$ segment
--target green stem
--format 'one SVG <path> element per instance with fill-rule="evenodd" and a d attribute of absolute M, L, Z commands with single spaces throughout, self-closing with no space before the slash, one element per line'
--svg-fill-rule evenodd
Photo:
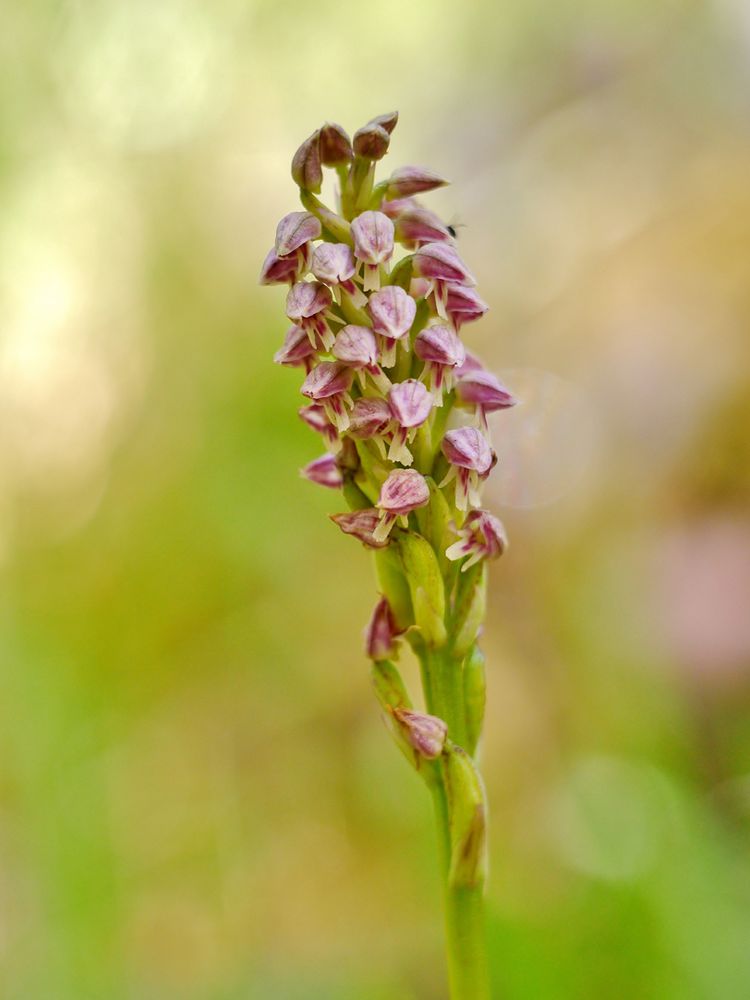
<path fill-rule="evenodd" d="M 451 1000 L 490 1000 L 490 995 L 484 922 L 483 886 L 471 887 L 452 887 L 448 880 L 451 852 L 450 821 L 447 797 L 444 784 L 441 780 L 433 788 L 433 798 L 438 836 L 438 845 L 444 888 L 446 950 Z"/>

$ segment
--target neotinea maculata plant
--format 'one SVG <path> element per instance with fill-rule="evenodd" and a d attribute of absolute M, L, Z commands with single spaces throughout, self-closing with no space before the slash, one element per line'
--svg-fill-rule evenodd
<path fill-rule="evenodd" d="M 453 1000 L 480 1000 L 489 996 L 483 921 L 487 809 L 476 757 L 485 704 L 484 662 L 478 643 L 485 613 L 486 560 L 500 556 L 508 544 L 501 522 L 481 505 L 482 487 L 497 461 L 488 433 L 487 413 L 514 406 L 514 396 L 464 347 L 460 331 L 487 311 L 447 224 L 415 198 L 448 183 L 432 170 L 407 165 L 376 184 L 375 166 L 387 153 L 398 114 L 375 117 L 350 138 L 338 124 L 326 123 L 303 143 L 293 157 L 292 170 L 304 210 L 285 215 L 261 270 L 262 284 L 289 284 L 285 312 L 291 324 L 274 361 L 303 370 L 301 419 L 322 437 L 327 451 L 301 471 L 310 481 L 339 492 L 346 510 L 331 515 L 335 525 L 373 551 L 380 594 L 365 636 L 376 692 L 395 741 L 431 791 L 435 806 L 445 887 L 447 956 Z M 415 709 L 396 666 L 404 640 L 419 658 L 426 713 Z M 339 175 L 336 211 L 319 199 L 325 166 Z"/>

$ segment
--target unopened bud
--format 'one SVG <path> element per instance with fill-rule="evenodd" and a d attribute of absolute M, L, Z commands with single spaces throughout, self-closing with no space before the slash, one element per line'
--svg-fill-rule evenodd
<path fill-rule="evenodd" d="M 348 135 L 342 127 L 335 123 L 327 123 L 320 128 L 319 149 L 320 159 L 323 166 L 333 167 L 350 162 L 353 156 L 352 145 Z"/>
<path fill-rule="evenodd" d="M 397 653 L 397 638 L 401 634 L 387 599 L 383 596 L 376 606 L 365 632 L 365 645 L 367 657 L 376 661 L 392 659 Z"/>
<path fill-rule="evenodd" d="M 294 155 L 291 170 L 293 180 L 303 190 L 319 193 L 321 189 L 323 179 L 320 155 L 320 131 L 316 130 L 312 135 L 305 140 Z"/>
<path fill-rule="evenodd" d="M 378 161 L 387 153 L 390 142 L 390 133 L 381 126 L 373 123 L 369 123 L 357 131 L 354 136 L 353 143 L 354 152 L 360 157 L 367 160 Z"/>
<path fill-rule="evenodd" d="M 418 754 L 428 760 L 434 760 L 442 754 L 447 736 L 447 724 L 438 717 L 404 708 L 398 708 L 393 711 L 393 716 L 400 725 L 409 743 Z"/>
<path fill-rule="evenodd" d="M 405 166 L 394 171 L 388 181 L 387 196 L 389 200 L 409 197 L 421 193 L 425 193 L 447 185 L 448 181 L 433 171 L 426 168 L 414 166 Z"/>

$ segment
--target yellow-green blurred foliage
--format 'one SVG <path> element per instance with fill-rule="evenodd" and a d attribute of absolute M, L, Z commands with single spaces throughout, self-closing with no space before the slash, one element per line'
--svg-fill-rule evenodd
<path fill-rule="evenodd" d="M 298 206 L 287 166 L 298 143 L 326 118 L 353 129 L 382 111 L 401 110 L 387 165 L 425 163 L 454 180 L 429 203 L 462 224 L 460 246 L 492 311 L 466 337 L 524 401 L 494 426 L 500 463 L 487 501 L 507 522 L 512 548 L 492 570 L 487 635 L 490 695 L 484 762 L 492 807 L 490 937 L 497 996 L 512 1000 L 745 1000 L 750 994 L 750 511 L 750 9 L 745 0 L 382 0 L 378 4 L 245 0 L 7 0 L 0 30 L 0 992 L 6 1000 L 425 1000 L 443 997 L 440 908 L 429 800 L 382 729 L 360 644 L 375 592 L 368 554 L 326 520 L 338 499 L 296 475 L 321 445 L 296 418 L 299 376 L 270 362 L 284 331 L 283 290 L 255 284 L 278 217 Z"/>

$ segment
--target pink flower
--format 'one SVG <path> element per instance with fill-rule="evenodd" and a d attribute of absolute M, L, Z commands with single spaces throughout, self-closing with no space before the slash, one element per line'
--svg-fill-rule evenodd
<path fill-rule="evenodd" d="M 321 236 L 321 224 L 315 216 L 308 212 L 292 212 L 283 217 L 276 227 L 275 252 L 280 257 L 286 257 L 304 248 L 309 241 L 317 239 Z"/>
<path fill-rule="evenodd" d="M 396 461 L 408 466 L 412 464 L 413 457 L 406 443 L 413 440 L 416 429 L 428 419 L 433 405 L 433 398 L 422 382 L 414 379 L 409 379 L 392 386 L 389 395 L 389 408 L 397 425 L 388 454 L 389 461 Z"/>
<path fill-rule="evenodd" d="M 310 342 L 317 350 L 319 340 L 325 350 L 330 350 L 335 339 L 325 319 L 332 302 L 331 291 L 323 283 L 301 281 L 292 286 L 287 296 L 286 305 L 286 315 L 294 323 L 304 328 L 310 338 Z"/>
<path fill-rule="evenodd" d="M 414 253 L 413 262 L 414 275 L 429 279 L 434 290 L 436 308 L 440 317 L 447 318 L 446 310 L 447 286 L 451 284 L 474 285 L 476 282 L 452 244 L 447 242 L 432 242 L 421 247 Z"/>
<path fill-rule="evenodd" d="M 381 488 L 377 508 L 381 511 L 380 522 L 374 534 L 376 540 L 381 541 L 387 538 L 397 519 L 402 518 L 406 527 L 406 518 L 411 511 L 426 505 L 429 501 L 429 489 L 423 475 L 413 469 L 398 469 L 391 472 Z"/>
<path fill-rule="evenodd" d="M 304 367 L 308 373 L 314 365 L 317 355 L 315 348 L 311 343 L 307 333 L 303 327 L 294 325 L 288 330 L 282 346 L 274 356 L 274 361 L 278 364 L 290 367 Z"/>
<path fill-rule="evenodd" d="M 414 347 L 416 356 L 425 362 L 423 374 L 429 379 L 430 387 L 435 397 L 437 405 L 442 405 L 442 395 L 444 387 L 448 392 L 452 388 L 453 370 L 465 361 L 466 353 L 462 342 L 455 331 L 446 325 L 434 324 L 423 329 L 416 337 Z"/>
<path fill-rule="evenodd" d="M 363 390 L 365 386 L 365 373 L 369 374 L 375 384 L 382 392 L 387 393 L 392 385 L 378 364 L 378 354 L 375 336 L 370 328 L 356 325 L 345 325 L 337 335 L 332 349 L 333 357 L 358 371 Z"/>
<path fill-rule="evenodd" d="M 377 290 L 380 286 L 380 266 L 387 263 L 393 254 L 394 246 L 394 224 L 383 212 L 366 211 L 355 218 L 351 225 L 351 231 L 354 242 L 354 256 L 364 264 L 364 291 Z"/>
<path fill-rule="evenodd" d="M 301 257 L 297 254 L 293 254 L 289 257 L 279 257 L 274 249 L 270 249 L 263 263 L 259 279 L 261 285 L 283 284 L 287 283 L 293 284 L 306 269 L 307 262 L 305 256 Z"/>
<path fill-rule="evenodd" d="M 500 521 L 486 510 L 477 509 L 469 512 L 462 527 L 458 532 L 459 539 L 446 549 L 446 557 L 453 561 L 468 558 L 461 568 L 462 573 L 482 559 L 493 559 L 498 557 L 506 550 L 508 543 L 504 527 Z"/>
<path fill-rule="evenodd" d="M 302 190 L 308 190 L 315 193 L 319 193 L 322 185 L 322 172 L 320 156 L 320 130 L 317 130 L 303 142 L 294 155 L 291 168 L 292 178 Z"/>
<path fill-rule="evenodd" d="M 316 247 L 312 256 L 311 269 L 314 276 L 320 281 L 327 285 L 334 287 L 338 286 L 350 296 L 355 307 L 360 308 L 366 304 L 367 298 L 353 280 L 356 271 L 357 265 L 352 249 L 347 244 L 322 242 Z"/>
<path fill-rule="evenodd" d="M 466 371 L 459 379 L 457 385 L 457 395 L 459 402 L 475 407 L 481 426 L 487 427 L 486 413 L 512 407 L 517 404 L 517 400 L 507 388 L 492 373 L 482 369 Z"/>
<path fill-rule="evenodd" d="M 396 238 L 406 247 L 410 249 L 435 242 L 446 241 L 452 241 L 452 237 L 446 226 L 434 212 L 417 205 L 413 207 L 409 207 L 400 212 L 395 221 L 395 230 Z"/>
<path fill-rule="evenodd" d="M 351 369 L 339 362 L 320 362 L 307 376 L 301 388 L 302 394 L 323 405 L 331 423 L 335 425 L 340 433 L 349 427 L 349 416 L 347 411 L 353 404 L 349 393 L 353 376 Z"/>
<path fill-rule="evenodd" d="M 487 312 L 489 307 L 470 286 L 462 285 L 448 285 L 446 289 L 445 310 L 458 332 L 464 323 L 478 320 Z"/>
<path fill-rule="evenodd" d="M 302 476 L 319 485 L 329 488 L 337 489 L 343 487 L 343 477 L 335 455 L 327 453 L 305 466 L 301 471 Z"/>
<path fill-rule="evenodd" d="M 400 286 L 390 285 L 370 296 L 368 309 L 373 322 L 373 329 L 378 337 L 381 355 L 381 364 L 386 368 L 394 367 L 396 361 L 396 342 L 403 339 L 405 351 L 409 348 L 407 335 L 414 321 L 416 314 L 416 301 Z"/>
<path fill-rule="evenodd" d="M 488 476 L 496 461 L 496 457 L 482 433 L 476 427 L 463 427 L 446 432 L 442 444 L 442 451 L 452 467 L 441 483 L 441 488 L 456 477 L 456 506 L 461 510 L 466 510 L 469 501 L 477 507 L 481 501 L 479 495 L 480 484 Z"/>
<path fill-rule="evenodd" d="M 349 433 L 353 438 L 361 440 L 373 440 L 383 458 L 386 457 L 384 438 L 392 421 L 392 415 L 388 403 L 383 399 L 378 397 L 374 398 L 364 397 L 356 401 L 350 415 Z"/>

